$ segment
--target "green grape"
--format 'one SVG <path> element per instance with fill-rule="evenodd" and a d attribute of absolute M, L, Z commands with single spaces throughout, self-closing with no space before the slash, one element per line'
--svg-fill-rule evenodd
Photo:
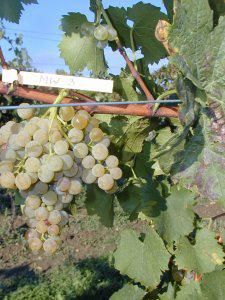
<path fill-rule="evenodd" d="M 47 232 L 48 228 L 48 227 L 45 222 L 46 221 L 39 221 L 36 226 L 36 228 L 37 232 L 41 234 L 45 234 Z"/>
<path fill-rule="evenodd" d="M 39 198 L 37 195 L 36 195 L 29 195 L 26 199 L 26 206 L 29 207 L 34 210 L 38 208 L 39 206 L 40 208 L 41 202 L 40 196 Z"/>
<path fill-rule="evenodd" d="M 58 200 L 57 194 L 53 191 L 49 190 L 51 191 L 46 192 L 48 193 L 43 194 L 41 198 L 44 204 L 47 204 L 45 205 L 50 206 L 55 205 L 55 204 Z"/>
<path fill-rule="evenodd" d="M 48 230 L 48 234 L 51 236 L 55 236 L 59 235 L 60 231 L 60 229 L 58 225 L 54 224 L 52 225 L 50 225 L 47 230 Z"/>
<path fill-rule="evenodd" d="M 9 161 L 1 161 L 0 164 L 0 173 L 9 172 L 11 172 L 12 171 L 14 167 L 13 162 Z"/>
<path fill-rule="evenodd" d="M 20 118 L 26 120 L 32 118 L 34 114 L 34 109 L 30 108 L 26 109 L 17 109 L 17 113 Z M 29 106 L 29 104 L 27 103 L 21 103 L 20 106 Z"/>
<path fill-rule="evenodd" d="M 106 159 L 109 153 L 107 147 L 102 144 L 99 143 L 94 146 L 93 145 L 92 152 L 92 156 L 97 160 L 101 161 Z"/>
<path fill-rule="evenodd" d="M 15 184 L 19 190 L 25 190 L 29 189 L 32 183 L 31 180 L 30 176 L 26 173 L 20 173 L 16 176 L 15 180 Z"/>
<path fill-rule="evenodd" d="M 31 140 L 31 135 L 30 137 L 29 133 L 24 130 L 23 130 L 21 131 L 17 134 L 17 136 L 16 143 L 21 147 L 25 147 Z"/>
<path fill-rule="evenodd" d="M 10 189 L 14 189 L 15 187 L 15 177 L 13 173 L 11 172 L 3 172 L 0 177 L 0 184 L 3 188 Z"/>
<path fill-rule="evenodd" d="M 36 228 L 36 224 L 39 222 L 34 218 L 29 218 L 26 222 L 28 227 L 34 229 L 32 228 Z"/>
<path fill-rule="evenodd" d="M 89 120 L 89 124 L 93 126 L 95 128 L 97 128 L 99 125 L 99 119 L 98 121 L 95 117 L 91 117 Z"/>
<path fill-rule="evenodd" d="M 25 238 L 27 241 L 32 239 L 33 238 L 39 238 L 40 236 L 40 235 L 36 230 L 32 228 L 33 229 L 30 229 L 26 232 L 25 237 Z"/>
<path fill-rule="evenodd" d="M 78 116 L 82 116 L 83 117 L 87 120 L 89 120 L 91 117 L 89 113 L 87 111 L 83 110 L 79 110 L 77 113 Z"/>
<path fill-rule="evenodd" d="M 33 173 L 38 172 L 39 168 L 40 170 L 41 164 L 39 159 L 34 157 L 31 157 L 27 159 L 25 163 L 24 167 L 27 172 L 29 172 Z"/>
<path fill-rule="evenodd" d="M 63 163 L 62 159 L 58 156 L 56 155 L 52 155 L 54 156 L 49 156 L 46 162 L 46 166 L 50 171 L 57 172 L 61 171 L 63 168 Z"/>
<path fill-rule="evenodd" d="M 32 137 L 34 133 L 38 130 L 38 128 L 37 124 L 29 122 L 29 123 L 26 124 L 24 128 L 25 131 L 29 133 L 28 134 Z"/>
<path fill-rule="evenodd" d="M 49 169 L 46 165 L 42 165 L 38 172 L 38 176 L 39 180 L 45 183 L 50 183 L 54 178 L 54 172 L 50 170 Z"/>
<path fill-rule="evenodd" d="M 77 180 L 71 180 L 71 184 L 68 193 L 69 191 L 69 194 L 73 195 L 77 195 L 81 193 L 82 191 L 82 187 L 81 183 Z"/>
<path fill-rule="evenodd" d="M 10 161 L 15 162 L 17 158 L 17 154 L 15 150 L 11 149 L 6 149 L 8 150 L 2 150 L 0 154 L 0 160 L 3 161 Z"/>
<path fill-rule="evenodd" d="M 108 45 L 108 40 L 102 41 L 98 41 L 97 39 L 96 46 L 96 47 L 102 50 L 106 48 Z"/>
<path fill-rule="evenodd" d="M 48 218 L 48 222 L 53 225 L 54 223 L 54 225 L 59 224 L 62 218 L 60 212 L 58 210 L 54 210 L 52 211 L 51 211 Z"/>
<path fill-rule="evenodd" d="M 77 113 L 72 120 L 72 122 L 71 122 L 73 127 L 79 130 L 82 130 L 86 128 L 88 124 L 88 121 L 86 117 Z"/>
<path fill-rule="evenodd" d="M 43 195 L 41 194 L 46 194 L 48 190 L 48 186 L 47 184 L 40 181 L 38 182 L 34 185 L 33 192 L 38 195 L 40 194 Z"/>
<path fill-rule="evenodd" d="M 35 216 L 35 210 L 27 206 L 25 206 L 24 211 L 23 210 L 24 215 L 28 217 L 30 219 L 34 218 Z"/>
<path fill-rule="evenodd" d="M 59 199 L 55 204 L 52 210 L 62 210 L 63 208 L 63 204 L 60 200 L 60 197 L 64 196 L 62 195 L 58 195 L 58 199 Z"/>
<path fill-rule="evenodd" d="M 61 119 L 67 122 L 72 120 L 75 114 L 75 111 L 73 107 L 61 107 L 59 110 L 59 115 Z"/>
<path fill-rule="evenodd" d="M 117 32 L 112 26 L 106 25 L 106 27 L 108 31 L 108 39 L 109 41 L 113 41 L 116 40 L 117 36 L 118 38 Z"/>
<path fill-rule="evenodd" d="M 119 161 L 117 157 L 113 155 L 109 155 L 111 156 L 108 156 L 105 162 L 107 166 L 109 169 L 118 167 Z"/>
<path fill-rule="evenodd" d="M 17 134 L 13 134 L 9 137 L 8 144 L 8 148 L 10 149 L 17 150 L 21 149 L 21 145 L 20 147 L 17 143 Z"/>
<path fill-rule="evenodd" d="M 46 253 L 49 254 L 53 254 L 57 251 L 58 247 L 58 246 L 57 242 L 53 239 L 51 238 L 49 238 L 45 240 L 43 244 L 43 248 Z"/>
<path fill-rule="evenodd" d="M 33 136 L 33 140 L 42 145 L 46 144 L 47 143 L 49 138 L 48 133 L 48 131 L 43 129 L 40 129 L 36 131 L 35 132 Z"/>
<path fill-rule="evenodd" d="M 71 203 L 71 202 L 73 199 L 73 195 L 68 194 L 64 194 L 64 195 L 59 196 L 59 198 L 61 202 L 61 203 L 66 204 Z"/>
<path fill-rule="evenodd" d="M 70 184 L 71 184 L 69 179 L 65 177 L 64 177 L 60 179 L 57 184 L 57 187 L 61 192 L 65 192 L 69 190 L 70 186 Z"/>
<path fill-rule="evenodd" d="M 66 141 L 62 140 L 58 141 L 57 141 L 54 146 L 54 150 L 57 155 L 63 155 L 67 153 L 69 149 L 69 145 Z"/>
<path fill-rule="evenodd" d="M 40 156 L 41 155 L 43 151 L 43 148 L 38 142 L 32 141 L 28 143 L 25 148 L 25 154 L 29 157 L 36 157 L 36 158 Z"/>
<path fill-rule="evenodd" d="M 95 28 L 94 32 L 94 36 L 97 40 L 102 41 L 107 40 L 109 36 L 108 30 L 107 30 L 106 26 L 103 25 L 99 25 L 99 26 Z"/>
<path fill-rule="evenodd" d="M 105 174 L 105 170 L 104 166 L 100 164 L 96 164 L 92 169 L 92 173 L 95 177 L 99 177 L 98 178 L 103 176 Z"/>
<path fill-rule="evenodd" d="M 35 252 L 40 250 L 41 249 L 43 244 L 42 245 L 42 241 L 38 238 L 33 238 L 29 240 L 28 239 L 29 248 L 33 251 Z"/>
<path fill-rule="evenodd" d="M 59 130 L 55 129 L 53 131 L 52 129 L 49 133 L 49 141 L 52 143 L 56 143 L 56 142 L 61 140 L 62 138 L 61 132 Z"/>
<path fill-rule="evenodd" d="M 59 172 L 55 172 L 54 178 L 53 181 L 56 182 L 60 180 L 64 175 L 63 171 Z"/>
<path fill-rule="evenodd" d="M 73 158 L 68 154 L 64 154 L 66 155 L 61 155 L 60 157 L 63 162 L 63 171 L 65 171 L 70 170 L 73 166 Z"/>
<path fill-rule="evenodd" d="M 108 148 L 110 145 L 110 141 L 108 137 L 104 137 L 99 143 L 104 145 Z"/>
<path fill-rule="evenodd" d="M 114 181 L 111 175 L 110 174 L 106 174 L 102 176 L 103 177 L 98 178 L 98 184 L 99 188 L 105 191 L 108 191 L 112 189 L 114 185 Z"/>
<path fill-rule="evenodd" d="M 50 127 L 51 121 L 48 119 L 38 118 L 37 123 L 37 124 L 41 131 L 42 130 L 46 132 L 48 132 Z"/>
<path fill-rule="evenodd" d="M 104 135 L 101 129 L 99 128 L 93 128 L 90 133 L 90 138 L 92 142 L 98 142 L 102 140 Z"/>
<path fill-rule="evenodd" d="M 91 170 L 85 169 L 83 171 L 82 178 L 83 182 L 87 184 L 91 184 L 95 182 L 97 178 L 97 177 L 94 176 Z"/>
<path fill-rule="evenodd" d="M 34 184 L 38 181 L 38 173 L 34 172 L 27 172 L 27 173 L 29 176 L 31 180 L 31 183 Z"/>
<path fill-rule="evenodd" d="M 85 158 L 88 154 L 88 148 L 86 144 L 84 143 L 79 143 L 75 145 L 74 148 L 74 154 L 76 158 Z"/>
<path fill-rule="evenodd" d="M 63 172 L 65 176 L 71 178 L 77 175 L 78 171 L 78 169 L 79 169 L 77 164 L 75 163 L 74 163 L 71 169 L 67 170 Z"/>
<path fill-rule="evenodd" d="M 114 167 L 116 168 L 111 168 L 110 171 L 110 173 L 114 180 L 120 180 L 118 179 L 122 178 L 122 170 L 118 167 Z"/>
<path fill-rule="evenodd" d="M 69 219 L 68 215 L 66 211 L 62 211 L 60 212 L 61 214 L 61 220 L 59 224 L 59 226 L 63 227 L 64 226 L 68 223 Z"/>
<path fill-rule="evenodd" d="M 40 207 L 36 209 L 35 212 L 35 216 L 36 220 L 40 221 L 44 221 L 48 219 L 49 215 L 49 210 L 48 212 L 47 208 L 43 207 Z"/>
<path fill-rule="evenodd" d="M 92 169 L 95 164 L 95 159 L 90 155 L 86 156 L 85 158 L 83 158 L 82 162 L 82 166 L 86 169 Z"/>
<path fill-rule="evenodd" d="M 82 141 L 84 137 L 83 131 L 75 128 L 71 129 L 68 133 L 68 136 L 72 143 L 78 143 Z"/>

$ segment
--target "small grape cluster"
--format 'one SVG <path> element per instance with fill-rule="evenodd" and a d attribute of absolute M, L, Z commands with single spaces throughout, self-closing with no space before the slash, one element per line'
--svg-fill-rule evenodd
<path fill-rule="evenodd" d="M 97 26 L 96 27 L 94 23 L 86 22 L 82 24 L 81 29 L 81 36 L 94 36 L 94 37 L 96 40 L 96 45 L 99 49 L 103 49 L 106 47 L 107 47 L 109 41 L 114 41 L 117 37 L 117 31 L 111 26 L 105 24 L 101 24 Z"/>
<path fill-rule="evenodd" d="M 67 225 L 68 219 L 67 210 L 75 196 L 83 192 L 85 184 L 97 184 L 100 189 L 108 193 L 115 193 L 118 189 L 116 181 L 122 177 L 122 170 L 118 167 L 119 163 L 117 156 L 109 155 L 110 140 L 99 127 L 99 121 L 84 110 L 75 111 L 73 107 L 61 107 L 58 112 L 52 108 L 42 116 L 35 116 L 35 112 L 32 108 L 18 109 L 17 114 L 24 120 L 18 123 L 10 121 L 0 128 L 0 186 L 7 189 L 17 189 L 26 200 L 23 210 L 29 229 L 26 235 L 30 249 L 36 252 L 42 250 L 52 255 L 60 246 L 60 235 L 63 226 Z M 20 105 L 29 105 L 25 103 Z"/>

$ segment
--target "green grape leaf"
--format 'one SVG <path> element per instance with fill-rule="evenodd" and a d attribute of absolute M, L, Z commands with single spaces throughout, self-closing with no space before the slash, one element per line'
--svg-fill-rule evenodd
<path fill-rule="evenodd" d="M 74 33 L 80 33 L 81 25 L 87 22 L 87 17 L 84 15 L 80 13 L 77 13 L 71 12 L 66 15 L 65 14 L 61 20 L 61 28 L 66 34 L 67 35 L 71 35 Z"/>
<path fill-rule="evenodd" d="M 224 286 L 225 278 L 225 272 L 224 270 L 222 271 L 214 271 L 208 274 L 206 274 L 203 276 L 203 280 L 201 282 L 201 286 L 203 297 L 203 299 L 211 299 L 222 300 L 224 299 L 225 291 L 225 284 Z"/>
<path fill-rule="evenodd" d="M 166 241 L 171 245 L 174 241 L 176 242 L 181 236 L 186 235 L 192 232 L 194 228 L 193 225 L 195 215 L 192 207 L 194 200 L 195 194 L 190 191 L 183 189 L 179 189 L 175 186 L 171 188 L 171 195 L 165 200 L 167 201 L 162 204 L 166 206 L 166 210 L 161 211 L 157 217 L 153 218 L 156 230 L 162 238 Z"/>
<path fill-rule="evenodd" d="M 86 207 L 89 215 L 96 215 L 100 218 L 101 223 L 107 227 L 111 227 L 113 225 L 114 215 L 114 206 L 113 204 L 114 196 L 105 192 L 101 190 L 97 187 L 93 185 L 89 185 L 87 189 L 87 198 L 85 202 Z"/>
<path fill-rule="evenodd" d="M 170 254 L 167 251 L 161 239 L 153 229 L 149 227 L 144 239 L 142 242 L 137 235 L 136 232 L 130 229 L 124 231 L 121 236 L 121 240 L 116 251 L 114 255 L 115 263 L 115 268 L 119 270 L 121 274 L 127 275 L 134 280 L 141 283 L 145 286 L 154 289 L 159 283 L 162 272 L 168 268 L 168 263 L 170 258 Z"/>
<path fill-rule="evenodd" d="M 225 49 L 225 17 L 220 18 L 218 26 L 213 29 L 213 12 L 210 8 L 208 0 L 197 1 L 193 0 L 183 0 L 178 7 L 169 36 L 169 41 L 173 48 L 177 49 L 179 54 L 182 58 L 183 62 L 180 66 L 182 72 L 187 74 L 187 67 L 189 70 L 189 78 L 192 77 L 197 79 L 208 94 L 208 98 L 215 101 L 219 101 L 225 111 L 225 78 L 224 71 Z"/>
<path fill-rule="evenodd" d="M 220 16 L 225 15 L 225 4 L 224 0 L 209 0 L 210 5 L 211 7 L 214 11 L 214 23 L 217 24 L 218 24 L 218 20 Z"/>
<path fill-rule="evenodd" d="M 126 78 L 124 75 L 123 77 L 119 76 L 115 76 L 114 79 L 114 92 L 116 92 L 120 94 L 124 100 L 130 101 L 134 101 L 145 100 L 146 98 L 145 96 L 141 94 L 136 91 L 134 86 L 135 82 L 135 78 L 131 75 L 127 75 Z"/>
<path fill-rule="evenodd" d="M 196 282 L 192 280 L 189 284 L 186 285 L 181 287 L 180 291 L 177 292 L 177 295 L 176 300 L 190 300 L 188 299 L 202 300 L 204 299 L 202 293 L 199 282 Z"/>
<path fill-rule="evenodd" d="M 167 11 L 168 17 L 171 22 L 173 21 L 173 2 L 175 1 L 171 0 L 163 0 L 163 3 Z"/>
<path fill-rule="evenodd" d="M 224 254 L 221 246 L 217 242 L 215 238 L 215 233 L 206 228 L 197 231 L 196 238 L 196 242 L 193 246 L 186 237 L 182 237 L 177 244 L 177 248 L 175 252 L 175 260 L 177 265 L 179 269 L 184 269 L 190 271 L 194 271 L 198 274 L 209 273 L 215 270 L 217 266 L 223 265 L 224 259 Z"/>
<path fill-rule="evenodd" d="M 92 12 L 95 13 L 96 13 L 97 9 L 96 0 L 90 0 L 90 7 L 89 7 Z"/>
<path fill-rule="evenodd" d="M 36 4 L 38 3 L 37 0 L 3 0 L 1 1 L 0 10 L 0 19 L 4 19 L 10 22 L 17 23 L 19 23 L 20 18 L 24 9 L 24 8 L 23 4 L 27 5 L 28 4 Z"/>
<path fill-rule="evenodd" d="M 128 18 L 134 22 L 133 31 L 133 36 L 134 42 L 136 46 L 136 50 L 141 48 L 141 51 L 144 56 L 144 60 L 146 64 L 150 64 L 158 62 L 160 59 L 166 57 L 166 51 L 162 44 L 156 39 L 155 34 L 155 29 L 159 20 L 163 19 L 166 20 L 167 18 L 165 14 L 160 11 L 160 8 L 154 6 L 150 4 L 144 4 L 143 2 L 139 2 L 131 8 L 128 8 L 127 11 Z"/>
<path fill-rule="evenodd" d="M 164 293 L 159 295 L 159 299 L 162 300 L 174 300 L 175 298 L 175 288 L 171 285 L 173 284 L 169 283 L 167 291 Z"/>
<path fill-rule="evenodd" d="M 128 284 L 126 284 L 123 288 L 113 294 L 110 298 L 110 300 L 142 300 L 144 297 L 146 293 L 145 291 L 140 288 L 136 285 Z"/>
<path fill-rule="evenodd" d="M 90 36 L 81 37 L 80 34 L 74 33 L 70 36 L 66 36 L 64 35 L 62 40 L 59 45 L 60 50 L 61 54 L 60 56 L 65 60 L 65 62 L 69 67 L 72 75 L 73 73 L 82 71 L 87 68 L 92 71 L 93 75 L 98 76 L 102 74 L 106 71 L 107 67 L 105 60 L 104 54 L 103 50 L 97 48 L 95 42 L 94 37 Z"/>
<path fill-rule="evenodd" d="M 211 131 L 210 126 L 211 120 L 204 116 L 202 116 L 199 124 L 195 131 L 193 136 L 187 143 L 183 151 L 179 153 L 176 158 L 177 160 L 172 170 L 172 176 L 174 183 L 179 182 L 180 185 L 193 190 L 197 190 L 201 197 L 210 201 L 218 201 L 218 203 L 225 207 L 225 156 L 224 151 L 220 151 L 220 145 L 214 142 L 214 135 Z"/>

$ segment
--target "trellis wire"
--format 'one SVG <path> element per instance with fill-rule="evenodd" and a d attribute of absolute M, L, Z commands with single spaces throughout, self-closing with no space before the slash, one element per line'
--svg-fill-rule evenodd
<path fill-rule="evenodd" d="M 72 103 L 48 104 L 37 104 L 32 105 L 8 106 L 0 106 L 0 110 L 9 110 L 24 109 L 35 108 L 39 108 L 64 107 L 69 107 L 94 106 L 92 107 L 101 106 L 125 105 L 123 106 L 132 105 L 154 104 L 167 104 L 182 103 L 182 101 L 180 100 L 158 100 L 150 101 L 144 100 L 146 101 L 134 101 L 114 102 L 84 102 L 76 103 L 70 102 Z"/>

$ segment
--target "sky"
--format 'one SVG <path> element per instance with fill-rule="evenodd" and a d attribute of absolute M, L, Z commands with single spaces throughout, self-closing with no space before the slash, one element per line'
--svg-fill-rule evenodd
<path fill-rule="evenodd" d="M 39 5 L 30 5 L 26 6 L 18 25 L 10 22 L 3 22 L 6 28 L 6 32 L 11 38 L 17 33 L 23 33 L 24 47 L 27 48 L 29 54 L 33 60 L 33 65 L 39 70 L 45 72 L 53 72 L 57 69 L 63 69 L 68 71 L 63 59 L 60 58 L 60 54 L 58 46 L 63 32 L 59 30 L 60 21 L 63 15 L 67 14 L 69 12 L 80 12 L 86 15 L 91 22 L 93 19 L 93 15 L 89 10 L 89 0 L 63 0 L 38 0 Z M 110 48 L 106 48 L 105 54 L 111 73 L 118 74 L 120 70 L 125 64 L 122 58 L 118 52 L 113 53 Z M 136 0 L 128 0 L 124 1 L 118 0 L 108 0 L 110 1 L 103 0 L 104 7 L 107 8 L 109 5 L 123 7 L 131 6 L 140 1 Z M 159 7 L 164 11 L 163 5 L 161 0 L 151 0 L 147 1 L 143 0 L 144 3 L 150 3 Z M 5 43 L 2 45 L 6 59 L 10 59 L 12 57 Z M 156 69 L 155 65 L 149 68 Z"/>

